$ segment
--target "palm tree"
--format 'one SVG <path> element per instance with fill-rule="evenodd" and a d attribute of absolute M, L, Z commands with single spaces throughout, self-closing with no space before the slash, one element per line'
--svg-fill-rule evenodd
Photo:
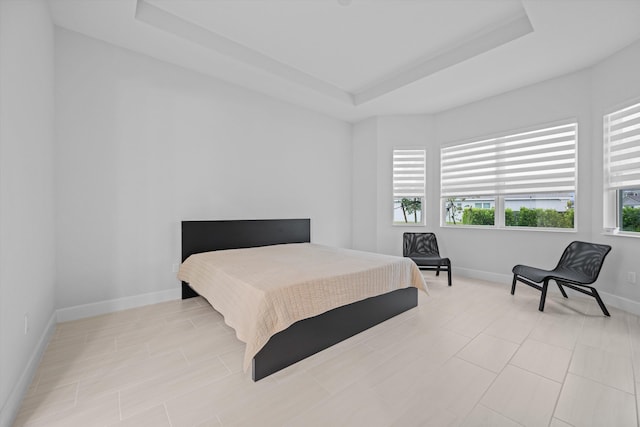
<path fill-rule="evenodd" d="M 454 198 L 448 198 L 446 201 L 446 208 L 447 214 L 453 223 L 455 226 L 456 224 L 456 212 L 462 210 L 461 206 L 456 205 L 456 199 Z M 464 201 L 465 199 L 463 198 L 459 201 Z"/>
<path fill-rule="evenodd" d="M 408 223 L 408 219 L 407 215 L 414 214 L 414 222 L 418 224 L 417 213 L 420 212 L 422 208 L 421 203 L 422 203 L 420 198 L 411 198 L 413 199 L 406 198 L 402 198 L 401 202 L 401 206 L 403 213 L 405 223 Z"/>

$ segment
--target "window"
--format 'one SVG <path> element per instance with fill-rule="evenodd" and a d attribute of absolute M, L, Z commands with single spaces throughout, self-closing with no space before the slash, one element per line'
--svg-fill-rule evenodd
<path fill-rule="evenodd" d="M 525 227 L 575 229 L 574 215 L 576 176 L 577 123 L 573 122 L 489 139 L 456 144 L 441 148 L 441 198 L 443 225 L 467 225 L 503 227 Z"/>
<path fill-rule="evenodd" d="M 399 225 L 409 225 L 424 224 L 423 211 L 425 196 L 425 150 L 421 149 L 393 149 L 393 223 Z"/>
<path fill-rule="evenodd" d="M 604 168 L 604 187 L 605 197 L 604 210 L 604 227 L 621 232 L 640 233 L 640 103 L 613 112 L 604 116 Z"/>

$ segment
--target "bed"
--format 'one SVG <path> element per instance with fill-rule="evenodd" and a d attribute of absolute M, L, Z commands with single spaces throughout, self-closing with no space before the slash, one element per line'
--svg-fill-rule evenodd
<path fill-rule="evenodd" d="M 427 289 L 418 268 L 407 259 L 327 247 L 310 243 L 310 219 L 283 219 L 277 220 L 204 221 L 182 221 L 182 264 L 178 275 L 182 282 L 183 299 L 201 295 L 224 316 L 226 323 L 233 327 L 239 339 L 246 343 L 245 370 L 251 365 L 253 381 L 257 381 L 292 364 L 416 306 L 418 288 Z M 332 274 L 325 273 L 328 267 Z"/>

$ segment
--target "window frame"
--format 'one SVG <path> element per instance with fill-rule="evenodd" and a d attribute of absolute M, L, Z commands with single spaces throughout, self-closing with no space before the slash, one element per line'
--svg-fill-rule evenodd
<path fill-rule="evenodd" d="M 578 163 L 579 151 L 579 123 L 576 117 L 565 119 L 492 134 L 488 136 L 472 138 L 441 145 L 440 150 L 440 226 L 447 228 L 464 228 L 523 231 L 535 231 L 569 233 L 576 233 L 578 229 L 578 183 L 579 167 Z M 522 193 L 481 194 L 465 195 L 463 190 L 455 196 L 442 196 L 442 153 L 445 148 L 480 143 L 491 140 L 508 139 L 521 134 L 548 130 L 557 127 L 573 125 L 575 132 L 573 143 L 574 155 L 573 159 L 574 171 L 573 191 L 550 191 L 546 193 L 540 192 L 535 194 L 573 193 L 573 205 L 574 215 L 572 228 L 508 226 L 505 225 L 505 199 Z M 494 225 L 448 224 L 446 221 L 447 212 L 446 205 L 446 199 L 457 198 L 481 197 L 494 199 Z"/>
<path fill-rule="evenodd" d="M 640 231 L 635 231 L 623 230 L 622 226 L 624 215 L 624 207 L 623 203 L 624 197 L 624 192 L 633 190 L 636 191 L 640 191 L 640 186 L 634 186 L 632 187 L 622 188 L 617 190 L 617 197 L 618 201 L 617 204 L 618 212 L 617 219 L 619 227 L 619 232 L 624 234 L 628 234 L 633 237 L 640 237 Z M 639 210 L 640 212 L 640 208 L 633 208 Z"/>
<path fill-rule="evenodd" d="M 399 146 L 392 148 L 391 163 L 391 200 L 392 226 L 409 227 L 425 226 L 426 222 L 425 208 L 426 206 L 426 167 L 427 151 L 425 147 L 415 146 Z M 397 182 L 395 177 L 396 171 L 395 160 L 396 152 L 403 152 L 415 152 L 420 151 L 422 155 L 422 166 L 423 168 L 421 192 L 418 196 L 407 196 L 420 198 L 421 203 L 420 216 L 420 220 L 417 222 L 395 222 L 395 206 L 397 198 L 401 198 L 404 197 L 396 192 L 396 186 Z"/>
<path fill-rule="evenodd" d="M 611 173 L 610 172 L 611 143 L 609 133 L 609 121 L 613 115 L 619 114 L 626 110 L 633 109 L 640 110 L 640 98 L 634 98 L 609 109 L 603 114 L 603 177 L 602 181 L 603 185 L 603 233 L 608 235 L 637 238 L 640 238 L 640 232 L 624 230 L 622 229 L 623 211 L 623 191 L 640 189 L 640 181 L 626 185 L 611 185 L 610 180 Z M 640 165 L 640 160 L 633 165 Z M 640 146 L 640 139 L 638 139 L 638 146 Z M 637 111 L 631 114 L 637 114 Z"/>

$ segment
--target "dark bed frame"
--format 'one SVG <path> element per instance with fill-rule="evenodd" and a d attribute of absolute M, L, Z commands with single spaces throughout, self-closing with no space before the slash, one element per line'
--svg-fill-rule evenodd
<path fill-rule="evenodd" d="M 412 308 L 417 306 L 417 288 L 409 287 L 373 297 L 331 310 L 323 314 L 296 322 L 288 328 L 272 336 L 265 346 L 256 354 L 252 362 L 252 379 L 257 381 L 267 376 L 331 346 Z M 219 250 L 265 246 L 277 244 L 310 242 L 310 219 L 274 219 L 269 220 L 197 221 L 182 221 L 182 262 L 191 254 Z M 199 295 L 186 283 L 182 281 L 182 299 L 191 298 Z"/>

